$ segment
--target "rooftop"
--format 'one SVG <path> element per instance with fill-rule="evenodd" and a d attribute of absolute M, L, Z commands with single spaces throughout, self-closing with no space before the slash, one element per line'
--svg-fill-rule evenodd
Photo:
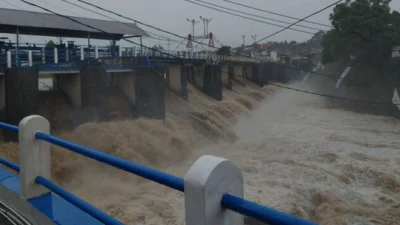
<path fill-rule="evenodd" d="M 66 18 L 57 15 L 45 13 L 12 9 L 0 8 L 0 33 L 16 33 L 18 28 L 19 34 L 49 36 L 63 37 L 86 38 L 98 39 L 109 40 L 120 40 L 124 35 L 149 36 L 145 31 L 140 28 L 135 24 L 87 18 L 70 16 L 67 16 L 82 23 L 99 29 L 105 32 L 99 31 L 77 23 Z"/>

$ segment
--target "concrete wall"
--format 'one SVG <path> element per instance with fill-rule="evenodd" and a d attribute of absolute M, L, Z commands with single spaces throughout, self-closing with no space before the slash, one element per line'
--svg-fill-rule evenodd
<path fill-rule="evenodd" d="M 266 68 L 267 78 L 266 78 L 268 81 L 285 83 L 288 81 L 287 77 L 287 73 L 291 73 L 290 72 L 289 70 L 288 72 L 284 65 L 282 65 L 275 63 L 268 63 Z"/>
<path fill-rule="evenodd" d="M 230 89 L 232 89 L 232 86 L 231 75 L 233 67 L 228 64 L 226 64 L 221 66 L 221 77 L 222 85 L 227 88 Z"/>
<path fill-rule="evenodd" d="M 165 119 L 166 114 L 165 109 L 165 93 L 166 83 L 165 79 L 150 67 L 138 67 L 136 70 L 136 85 L 135 89 L 136 95 L 136 107 L 138 115 L 149 118 L 160 119 Z"/>
<path fill-rule="evenodd" d="M 114 74 L 117 84 L 124 94 L 128 100 L 130 105 L 135 105 L 136 101 L 135 81 L 135 72 L 127 72 L 125 73 L 120 73 Z"/>
<path fill-rule="evenodd" d="M 80 74 L 59 74 L 61 75 L 57 75 L 57 80 L 58 88 L 65 93 L 68 97 L 70 101 L 75 108 L 80 109 L 82 106 L 82 100 L 81 83 L 81 79 Z"/>
<path fill-rule="evenodd" d="M 374 69 L 362 67 L 353 67 L 339 85 L 337 85 L 343 72 L 345 72 L 347 65 L 343 66 L 335 66 L 334 68 L 323 71 L 317 71 L 323 74 L 328 74 L 332 76 L 324 76 L 316 74 L 311 74 L 301 89 L 308 90 L 325 95 L 337 97 L 335 98 L 326 98 L 325 103 L 325 107 L 343 109 L 360 113 L 388 116 L 395 116 L 399 118 L 400 114 L 396 106 L 391 103 L 393 99 L 394 88 L 400 86 L 399 72 L 382 69 Z M 374 104 L 371 102 L 384 103 L 382 104 Z M 338 98 L 343 98 L 348 100 L 336 99 Z M 332 65 L 326 66 L 331 68 Z"/>
<path fill-rule="evenodd" d="M 21 120 L 25 117 L 34 114 L 38 114 L 38 71 L 31 69 L 12 69 L 5 72 L 5 88 L 6 122 L 14 125 L 18 125 Z M 8 135 L 6 133 L 5 139 L 10 140 L 16 139 L 18 137 L 14 134 Z"/>

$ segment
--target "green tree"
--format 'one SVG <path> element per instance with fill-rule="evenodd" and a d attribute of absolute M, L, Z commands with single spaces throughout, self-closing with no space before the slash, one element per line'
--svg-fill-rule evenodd
<path fill-rule="evenodd" d="M 392 0 L 346 0 L 345 3 L 339 4 L 335 7 L 330 17 L 333 28 L 324 35 L 322 42 L 323 49 L 322 60 L 323 64 L 339 61 L 352 62 L 357 65 L 368 66 L 377 68 L 385 66 L 390 60 L 392 48 L 396 43 L 400 43 L 400 14 L 396 11 L 391 11 L 389 4 Z"/>
<path fill-rule="evenodd" d="M 46 43 L 46 48 L 54 48 L 56 44 L 51 40 Z"/>
<path fill-rule="evenodd" d="M 217 50 L 217 54 L 224 55 L 230 55 L 231 49 L 231 47 L 229 46 L 223 46 Z"/>

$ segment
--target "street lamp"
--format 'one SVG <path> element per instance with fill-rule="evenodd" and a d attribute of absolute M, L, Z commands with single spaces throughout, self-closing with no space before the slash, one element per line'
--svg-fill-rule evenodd
<path fill-rule="evenodd" d="M 194 39 L 194 32 L 195 24 L 199 23 L 199 21 L 197 21 L 194 19 L 191 20 L 187 19 L 188 22 L 192 23 L 192 35 Z"/>

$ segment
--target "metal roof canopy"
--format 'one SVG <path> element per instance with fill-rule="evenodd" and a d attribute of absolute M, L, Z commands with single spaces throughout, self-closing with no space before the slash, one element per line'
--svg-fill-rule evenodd
<path fill-rule="evenodd" d="M 69 17 L 78 21 L 106 32 L 106 33 L 88 27 L 77 23 L 66 18 L 57 15 L 45 13 L 12 9 L 0 8 L 0 33 L 8 33 L 13 34 L 17 33 L 17 27 L 19 34 L 32 35 L 80 38 L 87 38 L 90 36 L 91 39 L 114 40 L 118 40 L 122 39 L 124 35 L 145 36 L 143 37 L 150 36 L 135 24 L 110 21 L 87 18 L 69 16 Z"/>

